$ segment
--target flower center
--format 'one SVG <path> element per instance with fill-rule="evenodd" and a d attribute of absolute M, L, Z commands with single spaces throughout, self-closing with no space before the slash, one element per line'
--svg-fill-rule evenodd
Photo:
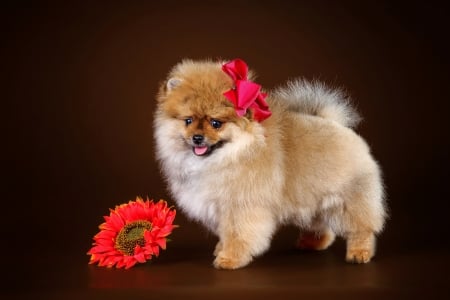
<path fill-rule="evenodd" d="M 151 230 L 152 226 L 151 222 L 144 220 L 139 220 L 127 224 L 121 229 L 117 236 L 115 243 L 115 248 L 125 254 L 130 256 L 134 255 L 134 250 L 137 245 L 144 246 L 145 244 L 144 234 L 145 230 Z"/>

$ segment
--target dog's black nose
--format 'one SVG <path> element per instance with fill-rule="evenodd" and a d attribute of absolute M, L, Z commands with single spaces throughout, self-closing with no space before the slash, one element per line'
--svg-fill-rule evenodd
<path fill-rule="evenodd" d="M 198 145 L 202 144 L 204 140 L 204 136 L 202 135 L 194 135 L 192 138 L 192 139 L 194 143 L 194 144 Z"/>

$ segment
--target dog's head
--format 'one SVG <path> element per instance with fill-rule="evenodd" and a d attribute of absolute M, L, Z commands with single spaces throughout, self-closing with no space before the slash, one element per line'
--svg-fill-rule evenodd
<path fill-rule="evenodd" d="M 225 92 L 234 88 L 234 82 L 227 74 L 222 71 L 222 63 L 218 62 L 204 61 L 199 62 L 187 60 L 175 66 L 169 74 L 168 79 L 161 84 L 158 96 L 158 110 L 159 118 L 170 122 L 177 132 L 173 138 L 182 140 L 185 148 L 191 150 L 195 156 L 208 156 L 229 143 L 238 141 L 242 133 L 253 134 L 258 123 L 254 121 L 252 111 L 248 110 L 241 117 L 236 113 L 235 106 L 224 96 Z"/>

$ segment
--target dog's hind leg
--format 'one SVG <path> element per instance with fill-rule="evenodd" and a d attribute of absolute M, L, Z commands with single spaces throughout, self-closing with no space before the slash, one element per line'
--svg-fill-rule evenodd
<path fill-rule="evenodd" d="M 302 250 L 325 250 L 333 243 L 335 239 L 335 235 L 333 231 L 328 228 L 327 229 L 313 230 L 302 230 L 296 242 L 295 247 Z"/>
<path fill-rule="evenodd" d="M 343 231 L 343 235 L 347 241 L 347 246 L 346 261 L 356 263 L 366 263 L 370 261 L 375 254 L 375 250 L 376 240 L 375 235 L 383 229 L 386 212 L 383 203 L 383 190 L 378 177 L 376 174 L 367 174 L 355 180 L 345 196 L 346 200 L 343 209 L 341 219 L 341 224 Z"/>

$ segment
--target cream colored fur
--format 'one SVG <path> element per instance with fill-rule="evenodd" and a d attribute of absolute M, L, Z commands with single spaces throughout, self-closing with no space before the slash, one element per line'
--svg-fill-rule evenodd
<path fill-rule="evenodd" d="M 383 199 L 383 186 L 379 166 L 373 158 L 367 145 L 350 127 L 356 125 L 359 118 L 340 91 L 330 89 L 320 83 L 310 83 L 304 80 L 293 81 L 269 94 L 267 100 L 274 115 L 261 123 L 253 121 L 250 115 L 233 119 L 228 117 L 220 129 L 205 129 L 203 125 L 195 129 L 196 133 L 204 134 L 208 142 L 224 141 L 222 146 L 207 156 L 197 156 L 193 154 L 191 140 L 191 128 L 183 120 L 192 113 L 199 122 L 213 117 L 220 119 L 214 107 L 222 106 L 232 110 L 231 104 L 221 95 L 234 84 L 221 70 L 221 62 L 187 60 L 175 66 L 159 93 L 154 123 L 157 156 L 165 178 L 178 205 L 189 217 L 202 223 L 219 237 L 214 264 L 216 268 L 233 269 L 243 267 L 268 249 L 273 235 L 280 224 L 296 224 L 304 235 L 300 235 L 299 248 L 325 249 L 333 242 L 335 234 L 347 240 L 347 261 L 361 263 L 369 262 L 375 252 L 375 235 L 382 231 L 386 214 Z"/>

